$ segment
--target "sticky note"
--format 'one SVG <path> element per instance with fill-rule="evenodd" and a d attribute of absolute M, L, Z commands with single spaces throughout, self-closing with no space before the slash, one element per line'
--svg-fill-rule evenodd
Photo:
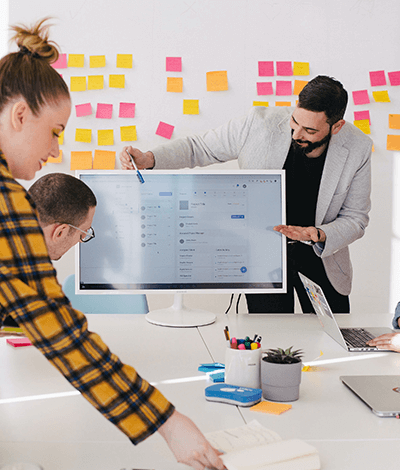
<path fill-rule="evenodd" d="M 289 101 L 276 101 L 275 104 L 275 106 L 280 106 L 285 107 L 285 106 L 289 107 L 291 106 L 291 102 Z"/>
<path fill-rule="evenodd" d="M 385 73 L 382 69 L 382 71 L 373 71 L 369 72 L 370 78 L 371 86 L 385 86 L 386 84 L 386 80 Z"/>
<path fill-rule="evenodd" d="M 310 74 L 309 65 L 309 63 L 307 62 L 294 62 L 293 65 L 293 75 L 299 76 L 308 75 Z"/>
<path fill-rule="evenodd" d="M 28 338 L 24 337 L 19 337 L 21 338 L 10 338 L 5 341 L 10 345 L 14 347 L 21 347 L 28 346 L 32 346 L 32 344 L 30 340 Z"/>
<path fill-rule="evenodd" d="M 396 86 L 400 85 L 400 71 L 397 71 L 393 72 L 389 72 L 388 75 L 390 83 L 392 86 Z"/>
<path fill-rule="evenodd" d="M 352 92 L 354 104 L 357 105 L 366 104 L 370 103 L 368 92 L 367 90 L 360 90 L 358 91 L 354 91 Z"/>
<path fill-rule="evenodd" d="M 272 95 L 273 93 L 273 89 L 272 82 L 257 82 L 257 95 Z"/>
<path fill-rule="evenodd" d="M 388 135 L 387 138 L 387 150 L 394 150 L 399 151 L 400 149 L 400 135 Z"/>
<path fill-rule="evenodd" d="M 133 55 L 131 54 L 117 54 L 116 67 L 119 68 L 132 68 L 133 66 Z"/>
<path fill-rule="evenodd" d="M 113 105 L 111 104 L 98 103 L 97 106 L 96 114 L 96 118 L 105 119 L 111 119 L 112 115 Z"/>
<path fill-rule="evenodd" d="M 136 126 L 134 125 L 132 126 L 122 126 L 120 127 L 121 141 L 124 142 L 136 141 L 137 139 L 137 133 Z"/>
<path fill-rule="evenodd" d="M 112 88 L 125 88 L 125 75 L 120 75 L 110 74 L 109 79 L 109 87 Z"/>
<path fill-rule="evenodd" d="M 119 117 L 124 118 L 134 118 L 135 116 L 135 103 L 130 103 L 122 102 L 120 103 L 119 112 Z"/>
<path fill-rule="evenodd" d="M 77 128 L 75 132 L 75 141 L 78 142 L 91 143 L 91 129 L 81 129 Z"/>
<path fill-rule="evenodd" d="M 68 67 L 67 62 L 67 56 L 64 52 L 64 54 L 60 54 L 56 62 L 52 63 L 51 66 L 56 69 L 63 69 Z"/>
<path fill-rule="evenodd" d="M 106 66 L 106 59 L 105 55 L 92 55 L 94 56 L 90 56 L 89 59 L 90 68 L 102 68 Z"/>
<path fill-rule="evenodd" d="M 228 90 L 228 84 L 227 71 L 214 71 L 212 72 L 208 72 L 206 73 L 207 83 L 207 91 L 224 91 Z"/>
<path fill-rule="evenodd" d="M 62 163 L 63 150 L 59 149 L 59 156 L 57 158 L 51 157 L 48 158 L 47 163 Z"/>
<path fill-rule="evenodd" d="M 374 91 L 372 92 L 374 100 L 377 102 L 390 102 L 390 97 L 389 99 L 388 91 L 384 90 L 386 91 Z"/>
<path fill-rule="evenodd" d="M 263 101 L 253 101 L 253 106 L 260 106 L 269 107 L 269 102 Z"/>
<path fill-rule="evenodd" d="M 272 414 L 279 415 L 283 413 L 292 408 L 292 405 L 288 404 L 280 403 L 265 401 L 261 401 L 261 402 L 255 405 L 250 408 L 250 411 L 254 411 Z"/>
<path fill-rule="evenodd" d="M 116 153 L 115 151 L 95 150 L 94 153 L 93 165 L 93 169 L 110 170 L 116 169 L 115 168 L 115 161 Z"/>
<path fill-rule="evenodd" d="M 68 59 L 68 67 L 76 67 L 80 68 L 84 67 L 84 54 L 69 54 Z"/>
<path fill-rule="evenodd" d="M 77 170 L 81 170 L 92 169 L 92 152 L 90 151 L 71 151 L 71 161 L 70 168 L 72 171 Z"/>
<path fill-rule="evenodd" d="M 192 100 L 186 99 L 184 100 L 183 101 L 183 114 L 191 114 L 191 115 L 195 114 L 199 114 L 199 100 Z"/>
<path fill-rule="evenodd" d="M 353 122 L 355 126 L 365 133 L 366 134 L 370 134 L 371 132 L 368 118 L 364 120 L 356 120 Z"/>
<path fill-rule="evenodd" d="M 300 80 L 296 80 L 294 81 L 294 85 L 293 94 L 295 95 L 299 95 L 300 93 L 306 85 L 307 85 L 308 81 Z"/>
<path fill-rule="evenodd" d="M 59 135 L 58 140 L 59 145 L 63 145 L 64 141 L 64 136 L 65 134 L 63 130 Z"/>
<path fill-rule="evenodd" d="M 392 129 L 400 129 L 400 114 L 389 114 L 389 128 Z"/>
<path fill-rule="evenodd" d="M 166 57 L 166 71 L 169 72 L 181 72 L 182 70 L 182 61 L 181 57 Z"/>
<path fill-rule="evenodd" d="M 71 92 L 76 91 L 85 91 L 86 89 L 86 78 L 85 76 L 83 77 L 71 77 L 70 80 L 70 90 Z"/>
<path fill-rule="evenodd" d="M 79 117 L 87 116 L 92 114 L 92 108 L 90 103 L 87 103 L 83 104 L 75 105 L 76 111 L 76 116 Z"/>
<path fill-rule="evenodd" d="M 279 76 L 291 76 L 293 75 L 293 71 L 292 64 L 290 61 L 278 61 L 276 62 L 277 74 Z"/>
<path fill-rule="evenodd" d="M 98 145 L 106 146 L 113 145 L 114 145 L 114 138 L 113 129 L 109 129 L 105 130 L 98 130 Z"/>
<path fill-rule="evenodd" d="M 104 76 L 102 75 L 89 75 L 88 78 L 88 90 L 100 90 L 104 88 Z"/>
<path fill-rule="evenodd" d="M 279 81 L 279 79 L 276 83 L 276 95 L 279 96 L 283 96 L 292 95 L 292 82 L 290 81 Z"/>
<path fill-rule="evenodd" d="M 177 92 L 181 93 L 183 90 L 183 78 L 181 77 L 167 77 L 167 92 Z"/>
<path fill-rule="evenodd" d="M 259 76 L 274 76 L 274 65 L 273 61 L 259 61 L 258 64 L 258 70 Z"/>
<path fill-rule="evenodd" d="M 174 128 L 175 127 L 164 122 L 160 121 L 160 122 L 156 131 L 156 134 L 165 138 L 170 139 L 172 135 Z"/>
<path fill-rule="evenodd" d="M 354 120 L 363 120 L 368 119 L 370 125 L 371 125 L 370 114 L 371 113 L 367 110 L 363 110 L 365 111 L 354 111 Z"/>

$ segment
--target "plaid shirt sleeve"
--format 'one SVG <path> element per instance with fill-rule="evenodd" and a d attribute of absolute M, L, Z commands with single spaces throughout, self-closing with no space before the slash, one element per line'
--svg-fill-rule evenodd
<path fill-rule="evenodd" d="M 0 305 L 3 307 L 0 312 L 0 324 L 6 315 L 11 315 L 31 341 L 83 396 L 109 420 L 127 435 L 135 445 L 153 433 L 170 417 L 175 408 L 161 393 L 138 375 L 134 368 L 124 364 L 111 352 L 98 335 L 88 330 L 86 316 L 72 308 L 56 279 L 56 273 L 50 261 L 42 232 L 39 225 L 33 203 L 26 191 L 13 179 L 4 159 L 0 157 Z"/>

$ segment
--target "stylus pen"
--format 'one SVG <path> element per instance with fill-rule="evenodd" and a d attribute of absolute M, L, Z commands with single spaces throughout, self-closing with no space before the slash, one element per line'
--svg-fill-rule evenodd
<path fill-rule="evenodd" d="M 130 157 L 130 158 L 135 170 L 136 170 L 137 176 L 141 184 L 145 183 L 144 179 L 141 174 L 136 165 L 133 156 L 127 151 L 126 151 Z"/>

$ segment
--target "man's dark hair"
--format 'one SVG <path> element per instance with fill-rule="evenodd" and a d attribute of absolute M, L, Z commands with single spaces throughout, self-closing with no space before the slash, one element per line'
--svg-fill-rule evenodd
<path fill-rule="evenodd" d="M 95 207 L 97 203 L 95 195 L 89 187 L 79 179 L 67 174 L 61 173 L 49 173 L 40 178 L 30 187 L 29 192 L 37 207 L 41 224 L 45 226 L 55 223 L 68 223 L 78 227 L 86 218 L 90 208 Z"/>
<path fill-rule="evenodd" d="M 340 82 L 330 77 L 320 75 L 311 80 L 303 89 L 299 94 L 298 107 L 315 112 L 325 112 L 328 124 L 331 126 L 344 117 L 348 101 L 348 94 Z"/>

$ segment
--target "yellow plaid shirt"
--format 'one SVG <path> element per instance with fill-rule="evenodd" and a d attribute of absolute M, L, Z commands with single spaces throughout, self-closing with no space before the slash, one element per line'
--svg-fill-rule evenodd
<path fill-rule="evenodd" d="M 0 156 L 0 306 L 0 325 L 8 314 L 16 321 L 31 341 L 82 395 L 136 444 L 153 433 L 170 417 L 175 408 L 161 393 L 138 375 L 134 368 L 124 364 L 112 353 L 97 334 L 88 331 L 86 317 L 80 312 L 73 309 L 56 279 L 56 273 L 49 258 L 42 231 L 38 223 L 34 203 L 24 188 L 13 179 L 4 157 Z"/>

